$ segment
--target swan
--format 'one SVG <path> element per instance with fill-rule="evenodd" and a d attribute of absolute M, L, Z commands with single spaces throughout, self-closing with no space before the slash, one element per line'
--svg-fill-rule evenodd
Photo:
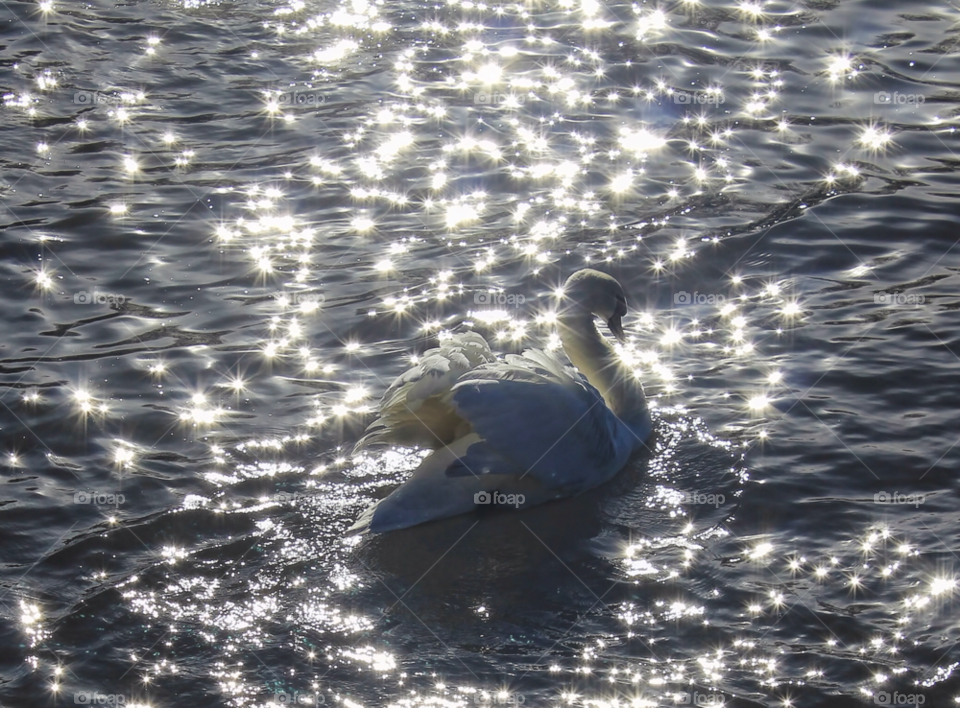
<path fill-rule="evenodd" d="M 642 385 L 595 326 L 594 317 L 601 317 L 620 342 L 625 340 L 621 321 L 627 310 L 624 292 L 617 279 L 594 269 L 581 269 L 569 277 L 562 288 L 567 305 L 557 315 L 559 333 L 564 351 L 576 370 L 546 351 L 533 349 L 498 360 L 482 337 L 474 331 L 452 335 L 422 357 L 417 365 L 397 378 L 382 397 L 379 414 L 358 443 L 356 451 L 373 444 L 399 444 L 433 449 L 405 483 L 363 513 L 347 533 L 383 533 L 473 511 L 481 504 L 497 503 L 520 508 L 579 493 L 607 481 L 623 468 L 631 455 L 644 445 L 653 428 Z"/>

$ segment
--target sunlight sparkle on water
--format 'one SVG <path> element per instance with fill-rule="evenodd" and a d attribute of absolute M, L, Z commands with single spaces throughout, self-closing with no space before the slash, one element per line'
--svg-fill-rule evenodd
<path fill-rule="evenodd" d="M 874 151 L 879 151 L 886 147 L 892 141 L 892 136 L 889 131 L 882 129 L 877 126 L 869 126 L 863 130 L 858 139 L 858 143 L 862 146 Z"/>
<path fill-rule="evenodd" d="M 932 595 L 937 596 L 950 592 L 953 592 L 957 586 L 957 579 L 950 577 L 941 577 L 939 578 L 935 578 L 931 583 L 930 591 Z"/>
<path fill-rule="evenodd" d="M 322 385 L 302 419 L 304 429 L 370 421 L 364 417 L 387 384 L 373 379 L 364 364 L 391 352 L 404 363 L 469 319 L 501 355 L 528 346 L 559 348 L 555 313 L 534 298 L 562 297 L 557 271 L 581 263 L 633 265 L 667 292 L 686 267 L 721 251 L 732 228 L 699 229 L 705 206 L 764 185 L 755 146 L 771 144 L 787 151 L 817 131 L 786 99 L 806 83 L 765 53 L 785 38 L 769 19 L 799 12 L 758 0 L 721 2 L 725 40 L 766 47 L 728 72 L 691 76 L 694 60 L 687 56 L 669 71 L 649 64 L 622 83 L 625 70 L 638 67 L 638 42 L 681 41 L 691 27 L 708 36 L 699 0 L 661 8 L 637 5 L 623 32 L 604 29 L 624 22 L 596 0 L 559 0 L 553 9 L 577 30 L 542 22 L 535 6 L 497 6 L 454 0 L 417 20 L 424 42 L 372 36 L 390 30 L 378 2 L 347 0 L 319 13 L 297 0 L 279 6 L 267 22 L 276 46 L 242 54 L 240 61 L 263 60 L 286 47 L 310 60 L 312 86 L 333 86 L 339 76 L 388 64 L 383 100 L 361 106 L 351 126 L 339 95 L 318 113 L 344 127 L 337 146 L 311 141 L 277 161 L 271 183 L 224 186 L 226 204 L 206 228 L 221 254 L 243 253 L 253 279 L 269 290 L 243 294 L 263 314 L 263 335 L 250 349 L 249 370 L 208 360 L 219 378 L 190 382 L 206 391 L 176 402 L 170 384 L 190 369 L 179 359 L 141 363 L 167 390 L 173 412 L 212 450 L 220 511 L 231 514 L 246 502 L 233 499 L 232 481 L 296 473 L 287 463 L 232 464 L 234 452 L 282 452 L 294 435 L 235 444 L 205 438 L 244 405 L 275 375 Z M 750 371 L 744 387 L 725 392 L 745 429 L 736 444 L 759 445 L 776 431 L 757 415 L 768 411 L 791 371 L 789 363 L 765 358 L 768 340 L 803 324 L 800 304 L 771 271 L 738 263 L 734 295 L 696 311 L 677 307 L 653 314 L 633 297 L 624 323 L 630 342 L 616 351 L 651 390 L 651 407 L 666 409 L 665 400 L 683 401 L 684 388 L 716 364 Z M 585 677 L 650 686 L 664 693 L 631 704 L 659 706 L 698 680 L 717 683 L 734 659 L 731 646 L 764 689 L 776 687 L 781 669 L 759 639 L 738 639 L 689 663 L 669 658 L 640 667 L 563 666 L 551 656 L 550 671 L 584 680 L 584 691 L 568 700 L 613 707 L 622 699 L 590 693 Z M 222 608 L 211 599 L 215 583 L 173 574 L 171 595 L 132 592 L 130 603 L 147 617 L 183 616 L 212 636 L 226 627 L 251 646 L 263 641 L 255 622 L 277 615 L 281 597 L 303 577 L 283 577 L 275 594 L 267 584 L 251 586 L 250 602 Z M 878 560 L 886 535 L 850 541 L 856 556 L 774 559 L 773 543 L 748 544 L 739 555 L 762 562 L 820 589 L 870 588 L 879 579 L 900 577 L 921 547 L 898 539 L 890 548 L 897 558 Z M 120 176 L 198 165 L 193 150 L 171 147 L 196 139 L 188 123 L 177 123 L 180 137 L 148 121 L 154 98 L 128 92 L 108 114 L 75 121 L 78 129 L 130 131 L 149 124 L 145 139 L 122 146 Z M 685 538 L 633 544 L 623 574 L 663 582 L 672 596 L 689 590 L 679 580 L 703 558 L 702 523 L 676 505 L 667 504 Z M 340 240 L 367 248 L 358 271 L 374 293 L 346 307 L 364 329 L 338 329 L 316 297 L 331 276 L 325 252 Z M 275 87 L 254 98 L 252 112 L 275 135 L 310 134 L 317 108 L 302 111 Z M 706 601 L 674 597 L 622 612 L 625 626 L 714 620 Z M 353 633 L 373 629 L 375 620 L 340 610 L 326 595 L 302 602 L 301 629 Z M 810 150 L 816 191 L 851 189 L 874 174 L 852 160 Z M 765 631 L 796 597 L 765 588 L 744 598 L 753 623 Z M 830 84 L 857 77 L 854 59 L 836 47 L 813 57 L 816 82 Z M 955 578 L 923 576 L 925 582 L 904 601 L 905 613 L 927 609 L 956 592 Z M 286 533 L 315 511 L 311 505 L 285 502 L 285 511 L 258 518 L 260 532 Z M 371 645 L 344 656 L 374 674 L 393 673 L 405 660 Z M 888 128 L 846 126 L 850 147 L 879 153 L 895 145 Z M 522 292 L 528 297 L 522 308 L 474 308 L 474 293 Z M 340 449 L 314 468 L 312 483 L 363 465 Z M 452 677 L 430 677 L 438 699 L 422 694 L 402 699 L 412 706 L 480 695 L 454 693 Z M 378 341 L 374 327 L 386 321 L 416 332 L 400 344 Z M 81 389 L 72 402 L 83 416 L 101 415 L 108 405 Z M 45 160 L 56 158 L 56 138 L 43 132 L 26 145 Z M 50 291 L 62 278 L 51 270 L 25 270 L 39 291 Z M 135 464 L 139 448 L 117 439 L 113 460 L 121 468 Z M 5 106 L 30 114 L 39 98 L 23 93 L 4 98 Z M 310 222 L 312 203 L 345 203 L 344 212 Z M 311 488 L 327 514 L 357 500 L 330 499 Z M 165 562 L 188 566 L 187 549 L 165 548 Z M 677 108 L 679 91 L 713 102 Z M 36 76 L 37 94 L 56 88 L 55 75 Z M 246 670 L 230 665 L 218 679 L 227 687 Z M 168 48 L 174 40 L 148 34 L 145 49 Z M 338 661 L 319 645 L 308 652 L 311 662 Z M 136 155 L 147 142 L 163 156 L 162 163 Z M 308 542 L 301 535 L 277 553 L 283 555 Z M 104 205 L 117 217 L 129 213 L 125 203 Z M 439 253 L 435 271 L 418 260 Z M 129 192 L 139 211 L 152 201 Z M 893 641 L 885 636 L 873 649 L 886 651 Z M 597 656 L 592 639 L 582 659 Z M 616 38 L 623 51 L 606 50 Z M 450 54 L 437 63 L 435 48 Z M 673 559 L 668 544 L 681 543 Z"/>

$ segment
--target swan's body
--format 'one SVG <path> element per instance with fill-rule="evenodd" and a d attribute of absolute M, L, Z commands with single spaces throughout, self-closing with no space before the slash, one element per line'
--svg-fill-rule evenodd
<path fill-rule="evenodd" d="M 623 337 L 620 319 L 627 309 L 621 287 L 614 278 L 588 268 L 574 273 L 563 288 L 571 303 L 557 318 L 564 351 L 580 371 L 564 364 L 549 352 L 530 350 L 498 361 L 480 335 L 471 332 L 450 337 L 438 348 L 427 352 L 418 365 L 398 378 L 383 397 L 380 414 L 357 447 L 372 443 L 393 443 L 433 448 L 408 481 L 364 513 L 350 531 L 384 532 L 473 511 L 479 506 L 475 496 L 484 492 L 511 495 L 514 506 L 522 494 L 521 508 L 576 494 L 606 481 L 622 469 L 631 455 L 648 439 L 652 426 L 642 387 L 594 325 L 595 314 L 603 318 L 618 337 Z"/>

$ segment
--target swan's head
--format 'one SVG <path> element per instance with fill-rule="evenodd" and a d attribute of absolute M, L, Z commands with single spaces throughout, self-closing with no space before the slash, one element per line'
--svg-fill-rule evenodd
<path fill-rule="evenodd" d="M 622 318 L 627 312 L 626 298 L 622 287 L 616 279 L 609 275 L 593 269 L 587 268 L 576 272 L 569 277 L 563 287 L 564 298 L 569 300 L 573 307 L 577 307 L 603 319 L 607 324 L 610 330 L 621 342 L 626 341 L 622 325 Z"/>

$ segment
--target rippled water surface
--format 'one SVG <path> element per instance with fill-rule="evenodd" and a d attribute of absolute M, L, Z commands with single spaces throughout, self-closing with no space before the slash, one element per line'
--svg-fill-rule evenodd
<path fill-rule="evenodd" d="M 398 2 L 61 1 L 6 2 L 1 8 L 0 341 L 0 706 L 90 705 L 585 706 L 748 706 L 953 705 L 960 694 L 958 595 L 958 240 L 960 8 L 947 2 L 696 0 L 634 4 L 585 0 Z M 641 373 L 655 412 L 655 437 L 618 477 L 585 495 L 525 511 L 469 515 L 358 542 L 343 537 L 360 512 L 403 480 L 423 453 L 401 449 L 353 455 L 352 450 L 388 383 L 446 332 L 479 330 L 499 353 L 555 346 L 556 287 L 585 264 L 616 275 L 630 295 L 625 359 Z"/>

